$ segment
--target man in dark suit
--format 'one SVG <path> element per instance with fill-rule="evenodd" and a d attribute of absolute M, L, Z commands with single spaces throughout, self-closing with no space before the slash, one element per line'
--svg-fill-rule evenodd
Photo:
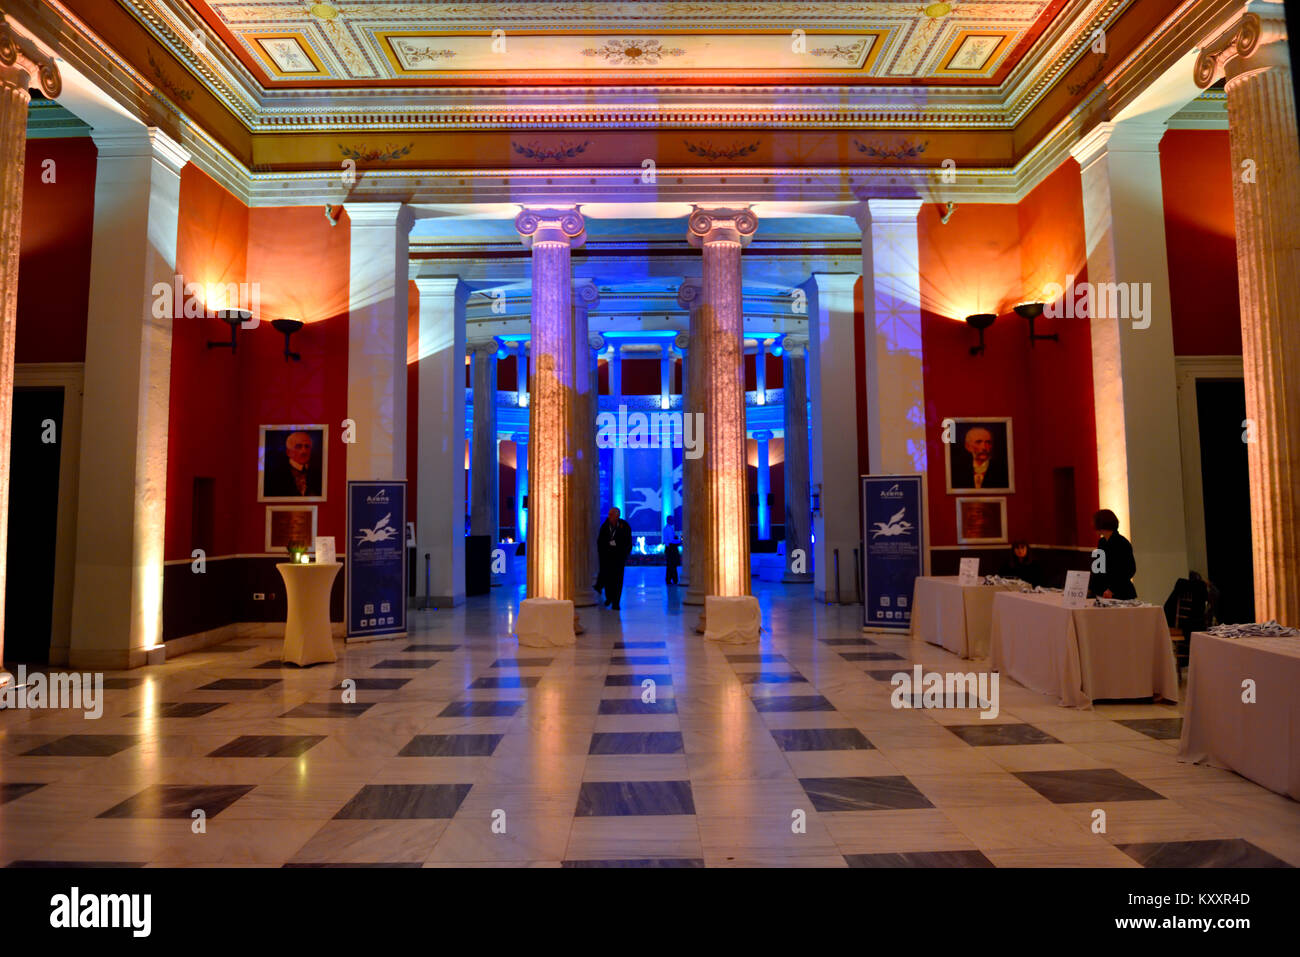
<path fill-rule="evenodd" d="M 1103 508 L 1094 514 L 1094 527 L 1099 533 L 1098 549 L 1102 552 L 1102 572 L 1094 572 L 1090 578 L 1090 591 L 1098 598 L 1135 599 L 1137 595 L 1132 579 L 1136 572 L 1135 559 L 1131 543 L 1118 532 L 1118 519 L 1114 512 Z"/>
<path fill-rule="evenodd" d="M 599 582 L 605 593 L 605 605 L 619 611 L 626 561 L 632 549 L 631 526 L 620 518 L 620 510 L 615 507 L 609 510 L 607 518 L 598 531 Z"/>
<path fill-rule="evenodd" d="M 264 494 L 268 497 L 316 497 L 322 495 L 322 474 L 320 464 L 313 458 L 314 444 L 311 434 L 304 431 L 294 431 L 287 436 L 285 442 L 285 460 L 268 468 L 264 481 Z"/>
<path fill-rule="evenodd" d="M 1006 458 L 996 450 L 993 432 L 984 426 L 973 426 L 966 431 L 962 449 L 954 449 L 951 456 L 951 488 L 956 489 L 1007 489 L 1010 484 Z"/>

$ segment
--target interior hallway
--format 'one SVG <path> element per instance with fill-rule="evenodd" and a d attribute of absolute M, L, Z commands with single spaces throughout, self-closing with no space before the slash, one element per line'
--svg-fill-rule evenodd
<path fill-rule="evenodd" d="M 698 609 L 679 604 L 684 587 L 666 595 L 662 567 L 628 568 L 622 613 L 582 608 L 585 631 L 573 648 L 544 652 L 520 648 L 508 632 L 523 584 L 508 584 L 450 611 L 412 612 L 411 638 L 347 645 L 334 666 L 282 667 L 276 640 L 241 639 L 153 667 L 109 674 L 103 718 L 93 722 L 68 711 L 9 712 L 0 735 L 0 863 L 68 862 L 155 865 L 579 865 L 603 862 L 703 866 L 1279 866 L 1300 864 L 1300 806 L 1226 771 L 1176 762 L 1179 709 L 1165 704 L 1102 704 L 1093 711 L 1070 710 L 1005 680 L 997 720 L 980 720 L 977 711 L 895 710 L 888 678 L 919 663 L 928 671 L 979 671 L 980 665 L 904 637 L 862 637 L 859 607 L 810 604 L 806 587 L 755 582 L 766 628 L 759 648 L 739 650 L 703 643 L 689 628 Z M 342 702 L 342 680 L 356 681 L 356 703 Z M 1097 808 L 1106 811 L 1106 833 L 1091 831 Z M 645 678 L 655 681 L 656 702 L 642 703 Z M 794 813 L 806 812 L 806 833 L 793 833 Z M 206 814 L 206 832 L 195 834 L 194 808 Z"/>

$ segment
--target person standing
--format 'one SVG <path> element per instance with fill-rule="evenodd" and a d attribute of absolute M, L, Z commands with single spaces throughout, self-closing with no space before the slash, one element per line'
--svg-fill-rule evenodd
<path fill-rule="evenodd" d="M 619 611 L 626 561 L 632 549 L 632 539 L 630 525 L 621 519 L 618 507 L 611 507 L 598 532 L 599 583 L 603 587 L 605 598 L 604 605 Z"/>
<path fill-rule="evenodd" d="M 666 526 L 664 535 L 666 568 L 666 585 L 678 585 L 678 570 L 681 564 L 680 549 L 680 541 L 677 537 L 674 529 L 671 523 Z"/>
<path fill-rule="evenodd" d="M 1102 552 L 1101 572 L 1094 572 L 1090 579 L 1090 591 L 1098 597 L 1128 600 L 1138 597 L 1132 579 L 1136 572 L 1135 558 L 1131 543 L 1118 530 L 1118 519 L 1114 512 L 1108 509 L 1101 509 L 1095 513 L 1093 524 L 1100 537 L 1096 548 Z"/>

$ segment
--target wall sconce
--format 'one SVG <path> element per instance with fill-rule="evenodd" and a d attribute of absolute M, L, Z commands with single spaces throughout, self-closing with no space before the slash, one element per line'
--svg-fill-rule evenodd
<path fill-rule="evenodd" d="M 1035 319 L 1042 315 L 1044 308 L 1044 303 L 1037 301 L 1019 303 L 1013 307 L 1016 313 L 1027 320 L 1029 325 L 1029 336 L 1031 347 L 1039 340 L 1049 340 L 1059 342 L 1059 334 L 1036 334 L 1034 326 Z"/>
<path fill-rule="evenodd" d="M 970 348 L 970 356 L 982 355 L 985 350 L 984 331 L 993 324 L 996 319 L 996 314 L 974 314 L 966 317 L 965 321 L 979 332 L 979 344 Z"/>
<path fill-rule="evenodd" d="M 290 350 L 290 336 L 304 327 L 301 320 L 283 318 L 273 320 L 271 324 L 274 329 L 284 335 L 285 342 L 283 354 L 286 362 L 291 360 L 300 361 L 301 355 Z"/>
<path fill-rule="evenodd" d="M 215 348 L 230 348 L 233 355 L 236 351 L 237 345 L 237 333 L 240 326 L 244 323 L 251 320 L 252 316 L 250 311 L 242 309 L 217 310 L 215 316 L 227 324 L 230 328 L 230 342 L 218 341 L 208 341 L 207 346 L 209 350 Z"/>

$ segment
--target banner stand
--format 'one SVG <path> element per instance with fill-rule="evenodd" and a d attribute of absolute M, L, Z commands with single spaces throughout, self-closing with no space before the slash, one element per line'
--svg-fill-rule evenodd
<path fill-rule="evenodd" d="M 910 633 L 914 584 L 916 577 L 928 574 L 928 510 L 924 474 L 861 475 L 863 527 L 862 560 L 863 616 L 862 631 L 895 634 Z"/>
<path fill-rule="evenodd" d="M 406 481 L 349 481 L 347 485 L 347 561 L 345 567 L 345 586 L 346 642 L 397 638 L 407 635 L 407 599 L 408 559 L 406 543 Z"/>

